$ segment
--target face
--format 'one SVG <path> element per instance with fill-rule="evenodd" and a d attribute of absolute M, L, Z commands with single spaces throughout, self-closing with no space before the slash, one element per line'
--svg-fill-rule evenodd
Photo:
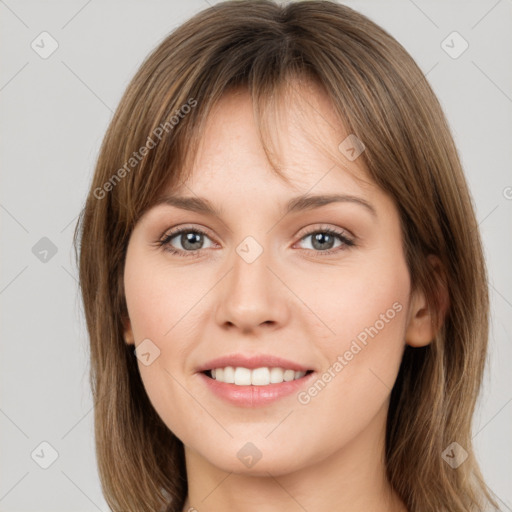
<path fill-rule="evenodd" d="M 124 279 L 129 318 L 125 340 L 136 345 L 142 382 L 155 409 L 170 430 L 184 443 L 186 452 L 224 471 L 279 475 L 311 465 L 365 443 L 382 442 L 389 395 L 397 375 L 411 317 L 410 280 L 403 253 L 398 211 L 389 197 L 368 179 L 360 157 L 352 161 L 337 147 L 348 135 L 335 117 L 331 105 L 319 89 L 312 85 L 300 89 L 301 102 L 295 96 L 282 105 L 279 117 L 279 160 L 287 182 L 274 173 L 261 146 L 249 96 L 242 92 L 225 96 L 210 116 L 189 180 L 179 189 L 161 191 L 168 200 L 149 209 L 134 228 L 127 249 Z M 336 161 L 312 141 L 314 137 L 339 154 Z M 312 200 L 317 196 L 339 196 L 337 201 Z M 182 197 L 192 198 L 196 203 L 177 202 Z M 204 200 L 216 213 L 205 211 Z"/>

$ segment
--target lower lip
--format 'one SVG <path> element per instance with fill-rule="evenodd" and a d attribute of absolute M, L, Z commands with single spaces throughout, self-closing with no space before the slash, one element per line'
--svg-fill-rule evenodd
<path fill-rule="evenodd" d="M 207 376 L 203 373 L 199 374 L 207 386 L 214 394 L 235 405 L 241 407 L 257 407 L 267 405 L 287 396 L 298 392 L 315 375 L 315 371 L 299 379 L 281 383 L 262 386 L 248 385 L 244 386 L 220 382 Z"/>

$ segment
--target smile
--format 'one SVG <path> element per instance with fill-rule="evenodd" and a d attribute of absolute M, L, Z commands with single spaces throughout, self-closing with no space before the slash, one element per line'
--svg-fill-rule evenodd
<path fill-rule="evenodd" d="M 300 379 L 313 370 L 303 371 L 299 371 L 278 367 L 263 367 L 252 369 L 240 367 L 227 366 L 223 368 L 216 368 L 205 372 L 205 374 L 216 381 L 228 384 L 233 384 L 237 386 L 267 386 L 273 384 L 279 384 L 284 382 L 288 382 Z"/>

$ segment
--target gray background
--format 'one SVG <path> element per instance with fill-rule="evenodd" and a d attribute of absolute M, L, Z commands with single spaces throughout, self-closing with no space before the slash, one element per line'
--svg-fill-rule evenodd
<path fill-rule="evenodd" d="M 71 248 L 73 230 L 89 184 L 102 136 L 124 89 L 145 55 L 176 26 L 214 1 L 46 1 L 0 0 L 0 100 L 2 112 L 0 147 L 2 158 L 0 199 L 1 245 L 0 302 L 1 306 L 0 511 L 107 511 L 97 475 L 92 428 L 92 403 L 88 380 L 88 349 Z M 442 1 L 413 0 L 363 1 L 346 2 L 384 27 L 405 46 L 425 72 L 447 114 L 464 165 L 480 223 L 489 268 L 492 309 L 491 350 L 483 393 L 475 419 L 474 446 L 485 476 L 506 510 L 512 510 L 512 379 L 510 370 L 512 322 L 512 174 L 509 167 L 512 161 L 512 0 Z M 469 48 L 457 58 L 448 55 L 440 44 L 455 30 L 469 43 Z M 60 46 L 45 60 L 31 48 L 32 41 L 48 50 L 51 40 L 38 37 L 47 30 Z M 39 466 L 51 462 L 52 450 L 39 443 L 48 441 L 59 456 L 47 470 Z M 461 48 L 459 40 L 447 39 L 453 53 Z"/>

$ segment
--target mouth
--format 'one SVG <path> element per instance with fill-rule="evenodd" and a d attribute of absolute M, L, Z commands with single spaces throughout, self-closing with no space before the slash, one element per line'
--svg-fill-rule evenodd
<path fill-rule="evenodd" d="M 316 375 L 315 369 L 298 362 L 271 354 L 234 353 L 213 359 L 196 368 L 197 373 L 208 390 L 215 396 L 235 406 L 250 408 L 267 406 L 279 400 L 298 392 L 309 384 Z"/>
<path fill-rule="evenodd" d="M 240 366 L 227 366 L 223 367 L 214 368 L 201 372 L 209 378 L 220 383 L 231 384 L 238 386 L 266 386 L 299 380 L 314 372 L 311 370 L 295 370 L 290 368 L 278 367 L 270 367 L 248 368 Z"/>

